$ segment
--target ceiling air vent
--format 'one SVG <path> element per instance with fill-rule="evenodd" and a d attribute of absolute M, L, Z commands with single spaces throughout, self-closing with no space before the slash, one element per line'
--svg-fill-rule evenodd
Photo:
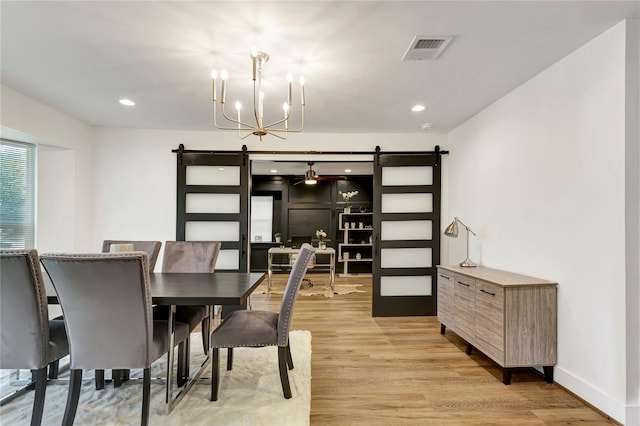
<path fill-rule="evenodd" d="M 433 60 L 437 59 L 452 40 L 453 36 L 430 36 L 420 35 L 415 37 L 405 55 L 402 61 Z"/>

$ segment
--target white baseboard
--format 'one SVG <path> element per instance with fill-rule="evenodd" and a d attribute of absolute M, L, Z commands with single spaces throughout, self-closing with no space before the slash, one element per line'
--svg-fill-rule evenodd
<path fill-rule="evenodd" d="M 567 389 L 613 419 L 627 426 L 640 426 L 640 406 L 625 406 L 624 402 L 619 401 L 610 396 L 591 384 L 559 367 L 557 365 L 554 369 L 554 381 Z"/>

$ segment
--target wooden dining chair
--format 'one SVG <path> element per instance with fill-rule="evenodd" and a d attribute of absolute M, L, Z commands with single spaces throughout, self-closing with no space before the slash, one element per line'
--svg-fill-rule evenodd
<path fill-rule="evenodd" d="M 221 247 L 221 243 L 216 241 L 166 241 L 163 258 L 162 273 L 214 273 L 215 266 Z M 177 321 L 188 324 L 190 333 L 200 324 L 204 353 L 208 355 L 209 345 L 210 316 L 208 306 L 176 306 L 175 317 Z M 186 343 L 184 352 L 179 352 L 179 362 L 184 361 L 186 377 L 178 377 L 181 386 L 189 374 L 189 362 L 190 342 L 189 338 Z M 169 313 L 169 306 L 157 306 L 154 310 L 154 319 L 168 319 Z"/>
<path fill-rule="evenodd" d="M 49 321 L 46 290 L 42 277 L 37 250 L 0 250 L 0 321 L 1 325 L 0 369 L 31 369 L 35 377 L 35 394 L 30 425 L 41 425 L 45 399 L 47 379 L 47 366 L 52 363 L 52 376 L 57 374 L 53 370 L 57 370 L 57 363 L 59 359 L 69 354 L 69 346 L 63 321 Z"/>
<path fill-rule="evenodd" d="M 228 348 L 227 370 L 231 370 L 233 363 L 233 347 L 255 347 L 278 346 L 278 361 L 280 378 L 284 396 L 287 400 L 292 397 L 287 368 L 294 369 L 289 342 L 289 333 L 294 307 L 298 292 L 314 252 L 312 246 L 306 243 L 301 246 L 300 251 L 290 273 L 281 304 L 279 313 L 259 310 L 238 310 L 231 313 L 211 334 L 211 347 L 213 362 L 210 400 L 215 402 L 218 398 L 219 386 L 219 348 Z"/>
<path fill-rule="evenodd" d="M 167 321 L 153 321 L 147 254 L 140 252 L 110 254 L 42 254 L 41 261 L 55 288 L 63 313 L 70 345 L 70 365 L 71 373 L 68 397 L 62 425 L 72 425 L 76 414 L 81 387 L 83 369 L 143 369 L 142 425 L 148 425 L 150 392 L 150 368 L 152 363 L 170 350 L 168 334 L 169 326 Z M 188 325 L 175 322 L 174 335 L 176 344 L 183 345 L 189 335 Z M 179 364 L 178 369 L 180 374 L 183 366 Z"/>

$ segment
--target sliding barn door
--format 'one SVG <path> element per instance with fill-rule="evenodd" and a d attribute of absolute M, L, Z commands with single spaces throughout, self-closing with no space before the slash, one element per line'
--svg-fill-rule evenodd
<path fill-rule="evenodd" d="M 439 154 L 437 150 L 435 154 L 398 155 L 377 153 L 374 162 L 374 228 L 375 229 L 372 316 L 391 316 L 436 315 L 436 266 L 439 262 L 440 234 L 440 177 Z"/>
<path fill-rule="evenodd" d="M 223 152 L 185 151 L 181 144 L 177 152 L 177 206 L 176 241 L 218 241 L 222 243 L 216 266 L 216 272 L 233 271 L 248 272 L 249 191 L 250 171 L 246 148 L 240 152 Z"/>

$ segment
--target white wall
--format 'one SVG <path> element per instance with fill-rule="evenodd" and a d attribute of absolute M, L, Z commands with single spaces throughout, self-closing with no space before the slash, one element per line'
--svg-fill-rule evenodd
<path fill-rule="evenodd" d="M 1 95 L 0 100 L 2 137 L 38 144 L 38 164 L 36 232 L 36 248 L 41 252 L 47 251 L 86 250 L 90 249 L 91 219 L 90 205 L 92 185 L 90 172 L 92 159 L 91 127 L 75 119 L 6 87 L 0 85 Z"/>
<path fill-rule="evenodd" d="M 335 151 L 373 151 L 376 145 L 380 145 L 383 151 L 414 150 L 433 150 L 435 146 L 446 144 L 446 136 L 431 133 L 419 134 L 321 134 L 307 133 L 290 136 L 285 142 L 267 137 L 262 143 L 256 138 L 240 141 L 235 132 L 223 133 L 218 131 L 204 132 L 129 129 L 97 128 L 95 132 L 94 159 L 94 186 L 92 195 L 93 211 L 91 240 L 96 243 L 108 238 L 151 239 L 163 241 L 175 239 L 176 205 L 176 154 L 171 152 L 181 144 L 188 150 L 239 150 L 245 142 L 249 150 L 302 151 L 314 150 Z M 161 253 L 157 268 L 161 267 Z"/>
<path fill-rule="evenodd" d="M 626 110 L 626 163 L 625 167 L 626 175 L 626 231 L 627 292 L 626 296 L 627 326 L 627 414 L 626 418 L 628 424 L 640 424 L 640 243 L 640 101 L 640 19 L 627 20 L 626 69 L 626 83 L 627 87 Z"/>
<path fill-rule="evenodd" d="M 458 216 L 478 233 L 472 258 L 487 266 L 531 275 L 558 282 L 558 363 L 555 374 L 559 383 L 620 421 L 624 421 L 627 396 L 625 293 L 626 289 L 625 240 L 625 22 L 617 25 L 541 73 L 450 133 L 449 142 L 448 210 L 450 215 Z M 464 259 L 464 239 L 450 242 L 450 264 Z"/>

